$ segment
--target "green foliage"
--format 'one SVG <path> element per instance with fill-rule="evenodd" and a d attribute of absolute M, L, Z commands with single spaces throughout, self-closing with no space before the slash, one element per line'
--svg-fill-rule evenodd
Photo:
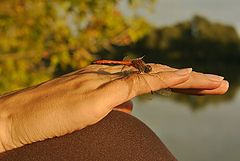
<path fill-rule="evenodd" d="M 38 1 L 30 0 L 26 1 L 18 0 L 2 0 L 0 7 L 0 33 L 1 37 L 0 42 L 0 93 L 4 91 L 11 90 L 24 87 L 41 82 L 53 77 L 87 65 L 94 59 L 93 54 L 104 48 L 106 49 L 111 48 L 111 44 L 118 45 L 125 45 L 138 40 L 141 37 L 148 31 L 148 26 L 142 19 L 130 19 L 122 16 L 117 7 L 117 0 L 107 0 L 95 1 L 83 0 L 79 1 L 75 0 L 67 1 L 50 1 L 46 0 Z"/>
<path fill-rule="evenodd" d="M 172 26 L 163 27 L 158 29 L 152 30 L 149 35 L 146 36 L 142 39 L 137 42 L 134 48 L 137 53 L 140 51 L 145 52 L 153 60 L 169 59 L 176 60 L 193 60 L 206 62 L 207 61 L 218 60 L 225 61 L 226 59 L 233 60 L 239 59 L 240 55 L 240 40 L 238 35 L 235 29 L 231 26 L 223 24 L 211 22 L 204 18 L 199 16 L 195 16 L 192 20 L 183 22 Z"/>

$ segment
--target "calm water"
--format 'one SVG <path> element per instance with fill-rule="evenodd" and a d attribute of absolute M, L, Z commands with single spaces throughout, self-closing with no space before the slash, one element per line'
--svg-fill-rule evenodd
<path fill-rule="evenodd" d="M 240 118 L 240 89 L 233 100 L 215 104 L 211 103 L 198 110 L 193 110 L 186 104 L 174 101 L 170 98 L 162 97 L 155 97 L 151 100 L 145 101 L 134 100 L 134 106 L 135 106 L 133 114 L 145 123 L 157 134 L 179 161 L 239 161 L 240 157 L 240 130 L 239 126 Z"/>

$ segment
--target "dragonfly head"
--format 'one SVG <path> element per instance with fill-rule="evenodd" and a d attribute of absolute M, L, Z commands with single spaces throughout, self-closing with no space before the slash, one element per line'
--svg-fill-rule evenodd
<path fill-rule="evenodd" d="M 144 69 L 144 73 L 148 73 L 152 71 L 152 67 L 150 65 L 146 65 Z"/>

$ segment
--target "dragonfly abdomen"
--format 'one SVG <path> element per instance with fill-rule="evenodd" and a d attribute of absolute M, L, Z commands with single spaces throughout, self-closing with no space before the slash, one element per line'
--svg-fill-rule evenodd
<path fill-rule="evenodd" d="M 132 62 L 130 61 L 125 60 L 123 61 L 109 60 L 97 60 L 95 61 L 91 64 L 105 64 L 110 65 L 108 64 L 117 65 L 115 64 L 124 65 L 131 66 Z"/>

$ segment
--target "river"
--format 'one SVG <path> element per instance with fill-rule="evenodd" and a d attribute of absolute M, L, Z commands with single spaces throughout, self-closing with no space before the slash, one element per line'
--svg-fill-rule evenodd
<path fill-rule="evenodd" d="M 231 101 L 225 101 L 218 103 L 211 102 L 204 108 L 194 110 L 185 104 L 165 97 L 155 97 L 151 100 L 144 101 L 137 99 L 134 100 L 134 108 L 133 115 L 140 119 L 152 129 L 161 139 L 175 156 L 180 161 L 239 161 L 240 157 L 240 130 L 239 126 L 240 118 L 240 91 L 239 91 Z"/>

